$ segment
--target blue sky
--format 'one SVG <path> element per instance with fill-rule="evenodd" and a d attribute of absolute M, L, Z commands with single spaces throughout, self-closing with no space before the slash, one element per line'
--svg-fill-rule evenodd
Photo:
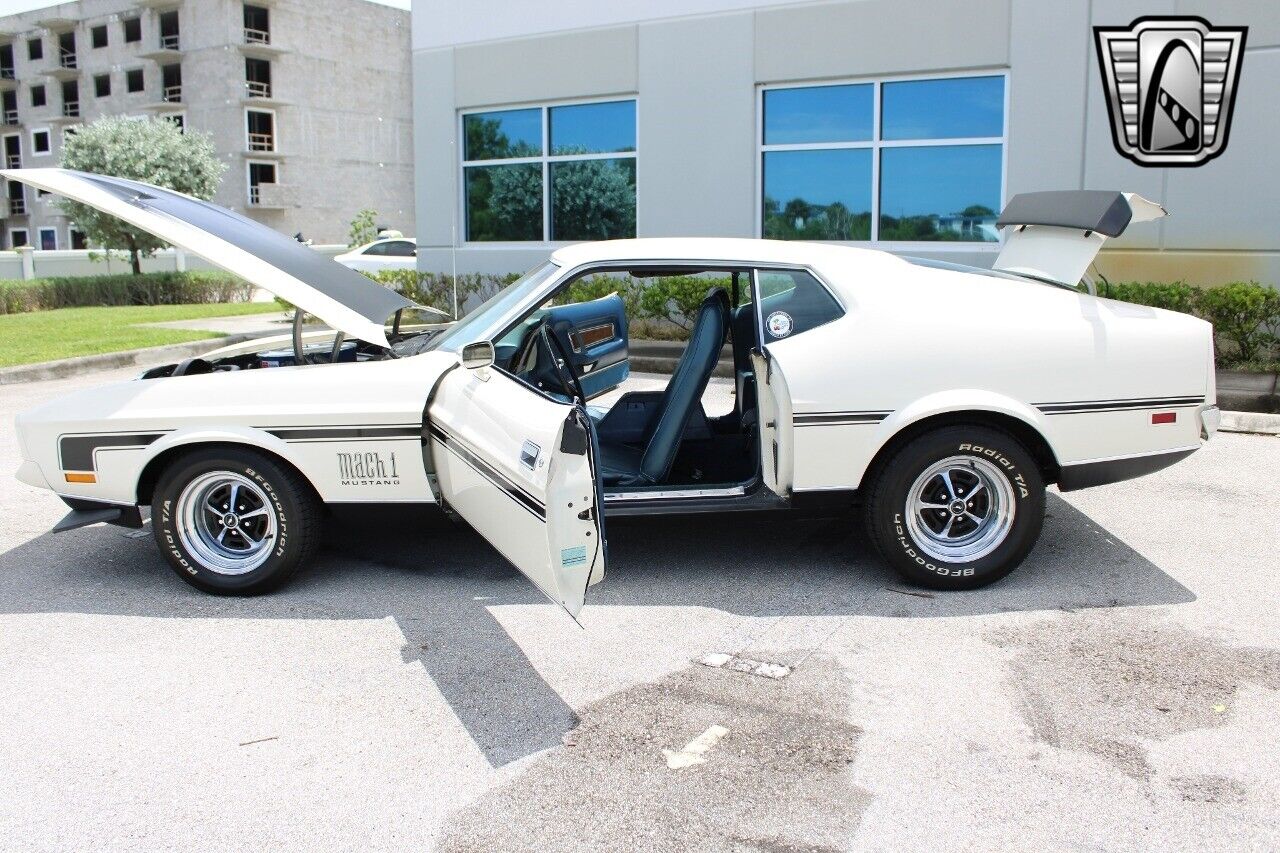
<path fill-rule="evenodd" d="M 0 15 L 14 14 L 34 9 L 48 7 L 57 4 L 48 0 L 0 0 Z M 410 0 L 370 0 L 374 2 L 403 9 L 410 9 Z"/>

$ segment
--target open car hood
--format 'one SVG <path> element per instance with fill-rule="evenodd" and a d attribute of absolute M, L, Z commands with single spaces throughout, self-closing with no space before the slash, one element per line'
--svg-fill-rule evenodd
<path fill-rule="evenodd" d="M 228 209 L 174 191 L 131 180 L 57 168 L 0 170 L 0 175 L 67 198 L 105 212 L 205 260 L 303 309 L 349 337 L 388 347 L 383 323 L 398 310 L 414 305 L 410 300 L 287 236 Z"/>
<path fill-rule="evenodd" d="M 1078 284 L 1108 237 L 1119 237 L 1131 223 L 1149 221 L 1168 215 L 1163 207 L 1136 194 L 1111 191 L 1078 190 L 1035 192 L 1016 195 L 1008 202 L 996 225 L 1001 228 L 1009 227 L 1002 250 L 993 265 L 994 269 L 1041 278 L 1074 287 Z"/>

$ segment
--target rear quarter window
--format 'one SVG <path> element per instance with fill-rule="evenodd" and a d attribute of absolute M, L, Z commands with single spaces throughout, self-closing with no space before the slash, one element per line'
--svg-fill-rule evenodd
<path fill-rule="evenodd" d="M 786 339 L 833 321 L 843 314 L 841 307 L 821 283 L 806 271 L 757 270 L 760 299 L 758 308 L 761 317 L 765 343 Z"/>

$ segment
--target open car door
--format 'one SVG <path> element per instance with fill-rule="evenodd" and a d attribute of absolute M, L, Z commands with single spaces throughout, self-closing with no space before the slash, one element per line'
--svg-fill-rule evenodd
<path fill-rule="evenodd" d="M 533 390 L 495 367 L 453 368 L 443 376 L 427 406 L 424 456 L 434 471 L 435 485 L 443 502 L 471 525 L 554 602 L 576 618 L 583 605 L 587 586 L 604 578 L 605 550 L 601 492 L 596 472 L 592 424 L 580 402 L 564 402 Z"/>

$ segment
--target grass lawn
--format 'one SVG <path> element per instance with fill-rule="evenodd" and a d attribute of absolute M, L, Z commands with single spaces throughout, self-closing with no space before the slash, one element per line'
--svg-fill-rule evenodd
<path fill-rule="evenodd" d="M 113 307 L 85 307 L 0 315 L 0 367 L 127 350 L 222 337 L 220 333 L 177 329 L 148 328 L 136 324 L 278 312 L 280 308 L 275 302 Z"/>

